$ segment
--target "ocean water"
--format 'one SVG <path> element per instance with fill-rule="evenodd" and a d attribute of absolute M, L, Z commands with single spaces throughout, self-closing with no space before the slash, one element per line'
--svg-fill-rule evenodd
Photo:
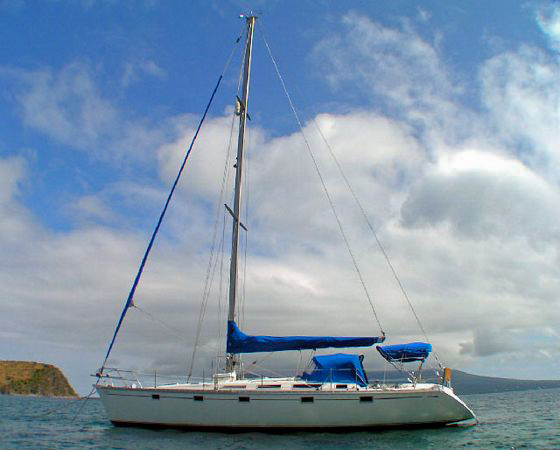
<path fill-rule="evenodd" d="M 239 449 L 268 448 L 277 449 L 306 449 L 353 448 L 407 449 L 430 448 L 445 449 L 464 448 L 496 448 L 500 449 L 527 448 L 560 449 L 560 389 L 539 390 L 478 395 L 466 395 L 461 398 L 476 412 L 480 422 L 477 426 L 464 428 L 450 427 L 430 429 L 422 429 L 348 432 L 344 433 L 310 433 L 302 432 L 286 434 L 246 433 L 225 433 L 170 430 L 156 431 L 132 428 L 116 428 L 107 420 L 100 400 L 92 399 L 87 402 L 77 417 L 73 420 L 82 402 L 62 399 L 4 396 L 0 396 L 0 449 L 43 448 L 89 448 L 141 449 L 210 448 Z"/>

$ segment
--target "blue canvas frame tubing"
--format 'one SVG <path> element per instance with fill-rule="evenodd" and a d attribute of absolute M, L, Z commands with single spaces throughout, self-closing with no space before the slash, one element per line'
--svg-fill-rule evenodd
<path fill-rule="evenodd" d="M 148 257 L 170 202 L 184 169 L 200 130 L 223 78 L 223 72 L 217 82 L 196 130 L 192 140 L 184 158 L 176 178 L 173 184 L 166 201 L 143 257 L 138 271 L 129 294 L 123 310 L 120 317 L 99 373 L 102 374 L 116 339 L 118 333 L 129 308 L 134 305 L 134 295 Z"/>
<path fill-rule="evenodd" d="M 380 346 L 376 347 L 379 353 L 390 363 L 395 362 L 403 363 L 420 361 L 421 363 L 428 357 L 432 350 L 431 344 L 422 342 L 415 342 L 411 343 L 386 346 Z"/>

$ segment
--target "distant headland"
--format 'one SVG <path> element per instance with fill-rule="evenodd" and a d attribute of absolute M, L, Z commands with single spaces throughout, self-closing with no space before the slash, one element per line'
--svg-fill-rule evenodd
<path fill-rule="evenodd" d="M 452 386 L 457 395 L 496 393 L 514 391 L 535 390 L 560 388 L 560 380 L 527 380 L 493 377 L 477 375 L 453 369 Z M 388 382 L 404 382 L 402 373 L 395 371 L 368 371 L 367 375 L 370 381 L 375 380 L 385 380 Z M 428 377 L 426 381 L 431 383 L 433 379 Z"/>
<path fill-rule="evenodd" d="M 480 394 L 530 390 L 553 389 L 560 388 L 560 380 L 528 380 L 505 378 L 494 377 L 475 375 L 458 370 L 454 370 L 453 385 L 455 392 L 460 395 L 467 394 Z"/>
<path fill-rule="evenodd" d="M 19 361 L 0 361 L 0 394 L 13 395 L 29 395 L 55 397 L 77 397 L 76 393 L 62 372 L 58 368 L 53 365 L 35 362 Z"/>

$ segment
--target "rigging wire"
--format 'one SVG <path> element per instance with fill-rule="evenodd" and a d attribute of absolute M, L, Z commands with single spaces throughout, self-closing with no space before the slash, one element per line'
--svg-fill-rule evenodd
<path fill-rule="evenodd" d="M 244 228 L 243 238 L 241 239 L 243 250 L 243 267 L 241 275 L 241 292 L 240 299 L 237 303 L 236 307 L 239 326 L 243 327 L 245 319 L 246 291 L 246 276 L 247 262 L 248 240 L 248 228 Z M 248 179 L 249 171 L 249 160 L 248 156 L 249 146 L 249 128 L 246 128 L 245 134 L 247 143 L 244 153 L 244 163 L 242 167 L 244 173 L 243 180 L 243 188 L 245 200 L 244 205 L 245 212 L 244 223 L 248 223 L 249 188 L 250 184 Z M 243 366 L 243 356 L 241 353 L 238 357 L 240 366 Z"/>
<path fill-rule="evenodd" d="M 279 79 L 292 111 L 295 117 L 301 133 L 317 174 L 319 178 L 325 195 L 327 199 L 336 221 L 340 232 L 357 274 L 365 294 L 372 310 L 375 319 L 383 335 L 385 335 L 370 295 L 354 254 L 351 247 L 335 207 L 331 196 L 327 188 L 326 183 L 320 171 L 317 161 L 306 136 L 304 132 L 302 123 L 289 94 L 282 76 L 277 65 L 263 31 L 261 31 L 261 35 L 273 64 L 277 75 Z"/>
<path fill-rule="evenodd" d="M 221 214 L 225 190 L 226 180 L 231 158 L 231 132 L 230 135 L 230 140 L 227 147 L 227 151 L 223 170 L 221 187 L 219 197 L 216 208 L 216 217 L 213 228 L 213 232 L 212 243 L 210 251 L 209 261 L 207 267 L 203 291 L 202 301 L 200 306 L 193 347 L 187 380 L 189 381 L 193 371 L 194 363 L 202 329 L 202 323 L 206 312 L 218 260 L 218 253 L 216 253 L 216 247 L 218 232 L 219 219 Z M 222 251 L 223 253 L 223 244 Z"/>
<path fill-rule="evenodd" d="M 248 136 L 247 141 L 248 145 L 246 146 L 245 157 L 245 164 L 242 166 L 245 172 L 244 180 L 245 188 L 244 186 L 245 196 L 245 223 L 249 224 L 249 207 L 250 193 L 249 186 L 250 188 L 249 175 L 250 175 L 249 166 L 250 139 Z M 246 292 L 246 280 L 247 264 L 248 242 L 248 227 L 244 234 L 244 259 L 242 279 L 242 299 L 240 311 L 240 322 L 244 324 L 245 318 Z M 250 135 L 249 128 L 247 128 L 246 135 Z"/>
<path fill-rule="evenodd" d="M 282 373 L 272 369 L 266 368 L 262 366 L 256 364 L 256 362 L 251 365 L 262 371 L 268 372 L 277 377 L 278 377 L 282 378 L 286 375 Z M 248 373 L 254 375 L 262 375 L 252 371 L 245 369 L 247 374 Z"/>
<path fill-rule="evenodd" d="M 231 152 L 235 119 L 235 110 L 232 115 L 227 151 L 222 178 L 219 199 L 216 208 L 216 219 L 214 223 L 212 242 L 203 291 L 202 301 L 200 306 L 193 347 L 187 378 L 187 383 L 191 378 L 202 329 L 202 325 L 207 308 L 208 301 L 217 264 L 218 257 L 214 258 L 218 226 L 220 214 L 225 196 L 226 187 L 229 180 L 229 169 L 231 158 Z M 240 70 L 237 92 L 240 89 L 242 74 Z M 245 31 L 242 31 L 235 44 L 239 43 Z M 223 270 L 223 257 L 220 266 L 220 270 Z M 229 62 L 233 56 L 234 48 L 228 61 Z M 245 56 L 245 49 L 242 56 Z M 223 244 L 222 246 L 222 256 L 223 254 Z M 223 232 L 222 234 L 222 243 L 223 241 Z"/>
<path fill-rule="evenodd" d="M 369 229 L 374 237 L 375 241 L 387 264 L 400 290 L 407 302 L 425 339 L 429 343 L 430 341 L 424 328 L 405 288 L 398 274 L 378 236 L 362 204 L 358 198 L 335 153 L 318 124 L 314 117 L 312 120 L 328 150 L 344 181 L 363 217 L 366 222 Z"/>
<path fill-rule="evenodd" d="M 222 297 L 224 300 L 224 304 L 227 305 L 227 282 L 224 283 L 224 270 L 225 265 L 224 261 L 225 257 L 225 242 L 227 218 L 227 214 L 224 210 L 223 218 L 222 235 L 222 241 L 219 274 L 220 272 L 218 295 L 218 318 L 217 343 L 221 341 L 223 328 L 221 324 L 225 322 L 222 317 Z M 231 154 L 231 148 L 235 126 L 236 114 L 232 114 L 228 145 L 228 154 Z M 243 65 L 240 65 L 236 94 L 236 98 L 238 97 L 240 92 L 243 74 Z M 230 185 L 230 181 L 231 171 L 228 170 L 225 183 L 226 191 L 224 198 L 228 196 L 227 191 Z M 216 348 L 216 358 L 219 359 L 219 350 L 217 345 Z M 246 48 L 244 47 L 242 58 L 243 61 L 245 58 Z M 229 281 L 229 272 L 225 275 Z M 228 309 L 224 309 L 224 313 L 226 313 Z"/>
<path fill-rule="evenodd" d="M 309 355 L 309 359 L 306 366 L 305 366 L 306 368 L 310 368 L 313 361 L 313 358 L 316 352 L 316 350 L 312 350 Z"/>
<path fill-rule="evenodd" d="M 220 253 L 220 259 L 218 295 L 217 333 L 217 342 L 221 342 L 222 336 L 222 322 L 222 297 L 225 292 L 223 288 L 224 284 L 223 282 L 224 278 L 224 255 L 226 219 L 226 213 L 224 210 Z M 220 351 L 217 345 L 216 348 L 216 360 L 218 361 Z"/>
<path fill-rule="evenodd" d="M 295 375 L 296 377 L 299 374 L 301 365 L 303 360 L 303 356 L 300 348 L 299 352 L 299 356 L 298 363 Z"/>
<path fill-rule="evenodd" d="M 185 336 L 180 332 L 174 328 L 170 326 L 162 320 L 158 318 L 153 314 L 143 309 L 136 305 L 131 306 L 144 314 L 152 320 L 162 326 L 170 334 L 174 337 L 179 339 L 180 343 L 185 341 Z"/>
<path fill-rule="evenodd" d="M 248 237 L 247 231 L 244 234 L 244 256 L 243 260 L 242 283 L 242 292 L 240 305 L 239 318 L 239 323 L 242 328 L 246 320 L 245 319 L 246 292 L 246 279 L 247 259 Z"/>
<path fill-rule="evenodd" d="M 220 257 L 219 279 L 218 298 L 218 305 L 217 338 L 216 343 L 221 342 L 223 329 L 222 324 L 225 320 L 225 316 L 221 317 L 223 313 L 227 313 L 227 309 L 226 307 L 222 313 L 222 299 L 224 300 L 224 304 L 227 305 L 227 291 L 228 281 L 224 282 L 225 277 L 229 281 L 229 271 L 224 277 L 225 265 L 224 261 L 225 257 L 225 242 L 227 218 L 227 214 L 224 209 L 223 218 Z M 235 125 L 236 113 L 232 114 L 228 145 L 228 155 L 231 155 L 231 148 L 233 140 L 233 136 Z M 236 93 L 238 98 L 240 92 L 243 73 L 243 67 L 241 64 L 238 79 L 237 89 Z M 227 171 L 225 186 L 226 186 L 226 193 L 223 198 L 228 196 L 227 191 L 230 185 L 230 177 L 231 171 Z M 216 347 L 216 361 L 219 362 L 220 351 L 217 344 Z M 244 48 L 242 59 L 243 61 L 245 58 L 246 48 Z M 226 166 L 229 168 L 229 161 Z M 229 156 L 229 160 L 231 160 L 231 156 Z"/>
<path fill-rule="evenodd" d="M 139 268 L 121 314 L 106 354 L 98 374 L 101 375 L 104 369 L 114 344 L 127 312 L 130 307 L 134 305 L 134 296 L 148 258 L 165 215 L 176 188 L 186 165 L 202 126 L 205 120 L 216 93 L 222 81 L 232 59 L 235 49 L 241 38 L 241 35 L 236 41 L 216 84 L 195 132 L 189 147 L 184 157 L 177 175 L 174 181 L 149 242 L 140 264 Z"/>
<path fill-rule="evenodd" d="M 77 403 L 78 402 L 85 402 L 79 407 L 78 411 L 71 421 L 72 422 L 75 420 L 85 405 L 85 403 L 95 392 L 96 388 L 94 386 L 88 395 L 73 399 L 69 403 L 65 402 L 57 408 L 50 409 L 46 411 L 35 415 L 31 415 L 30 417 L 35 418 L 41 418 L 52 414 L 68 408 L 69 406 Z"/>
<path fill-rule="evenodd" d="M 73 423 L 77 418 L 88 401 L 95 392 L 96 390 L 96 388 L 95 385 L 87 396 L 79 399 L 77 400 L 83 400 L 83 402 L 80 406 L 78 410 L 74 416 L 71 421 Z"/>

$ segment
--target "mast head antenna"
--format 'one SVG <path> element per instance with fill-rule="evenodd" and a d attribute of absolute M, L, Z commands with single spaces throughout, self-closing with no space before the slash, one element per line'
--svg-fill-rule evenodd
<path fill-rule="evenodd" d="M 239 18 L 246 18 L 244 19 L 249 20 L 253 18 L 258 18 L 258 16 L 251 11 L 250 13 L 246 14 L 241 14 L 240 13 Z"/>

